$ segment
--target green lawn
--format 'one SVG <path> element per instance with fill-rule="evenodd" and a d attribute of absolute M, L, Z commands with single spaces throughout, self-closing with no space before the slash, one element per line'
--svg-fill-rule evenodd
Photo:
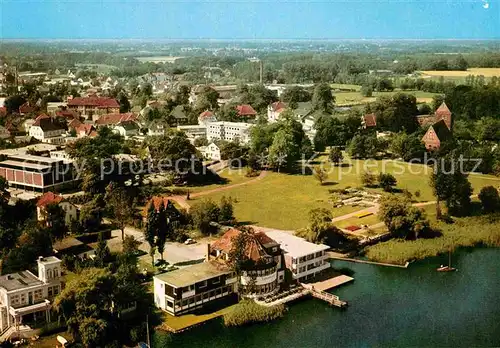
<path fill-rule="evenodd" d="M 369 226 L 374 225 L 380 222 L 376 214 L 373 214 L 362 218 L 354 217 L 353 217 L 339 221 L 334 223 L 337 227 L 341 228 L 345 228 L 352 225 L 356 226 L 367 225 Z"/>
<path fill-rule="evenodd" d="M 433 93 L 421 91 L 404 91 L 397 89 L 392 92 L 373 92 L 372 97 L 363 97 L 360 92 L 334 92 L 336 99 L 336 104 L 340 106 L 344 105 L 359 104 L 363 104 L 375 101 L 377 97 L 384 96 L 390 96 L 398 92 L 401 92 L 414 95 L 417 99 L 418 102 L 431 102 L 433 96 L 437 95 L 437 93 Z"/>
<path fill-rule="evenodd" d="M 455 222 L 451 224 L 446 224 L 442 222 L 434 224 L 442 231 L 442 236 L 430 239 L 419 239 L 415 241 L 392 240 L 371 246 L 366 249 L 366 255 L 369 259 L 382 262 L 397 263 L 401 264 L 407 261 L 424 258 L 437 255 L 458 247 L 473 246 L 479 244 L 483 244 L 489 246 L 500 246 L 500 216 L 495 217 L 477 216 L 462 218 L 455 218 Z"/>
<path fill-rule="evenodd" d="M 322 186 L 311 175 L 290 175 L 271 172 L 263 179 L 246 185 L 219 192 L 213 193 L 203 196 L 219 201 L 223 195 L 230 196 L 236 200 L 235 207 L 235 216 L 240 221 L 267 227 L 289 230 L 294 230 L 306 227 L 308 219 L 308 212 L 314 208 L 324 208 L 331 209 L 333 214 L 337 216 L 349 213 L 358 210 L 351 207 L 333 208 L 329 201 L 334 197 L 327 191 L 332 188 L 361 187 L 360 174 L 364 172 L 365 167 L 376 173 L 385 168 L 386 172 L 393 173 L 398 182 L 397 188 L 409 190 L 413 195 L 416 191 L 420 191 L 420 198 L 414 197 L 416 201 L 429 201 L 434 199 L 429 183 L 430 168 L 426 171 L 424 166 L 416 164 L 411 165 L 403 162 L 385 161 L 373 161 L 353 160 L 351 166 L 342 168 L 332 167 L 328 164 L 324 166 L 329 172 L 329 177 L 326 184 Z M 478 175 L 471 175 L 470 180 L 477 194 L 481 187 L 489 185 L 500 185 L 499 179 L 492 176 Z M 383 193 L 379 188 L 373 191 Z M 334 209 L 345 210 L 340 212 Z"/>

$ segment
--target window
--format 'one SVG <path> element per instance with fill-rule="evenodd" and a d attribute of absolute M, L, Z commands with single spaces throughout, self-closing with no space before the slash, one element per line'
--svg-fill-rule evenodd
<path fill-rule="evenodd" d="M 53 288 L 54 296 L 57 295 L 58 295 L 59 291 L 59 287 L 58 286 L 54 286 Z"/>
<path fill-rule="evenodd" d="M 216 277 L 218 278 L 214 278 L 212 282 L 213 284 L 217 284 L 220 283 L 220 277 Z"/>
<path fill-rule="evenodd" d="M 202 288 L 206 287 L 207 285 L 207 281 L 206 280 L 201 282 L 200 283 L 199 287 Z"/>
<path fill-rule="evenodd" d="M 53 292 L 52 287 L 48 287 L 48 296 L 49 298 L 53 296 Z"/>
<path fill-rule="evenodd" d="M 172 301 L 167 301 L 167 307 L 173 308 L 173 305 Z"/>

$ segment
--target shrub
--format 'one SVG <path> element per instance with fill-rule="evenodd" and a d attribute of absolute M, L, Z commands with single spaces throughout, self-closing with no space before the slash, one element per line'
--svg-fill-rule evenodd
<path fill-rule="evenodd" d="M 268 307 L 259 305 L 252 300 L 243 300 L 232 308 L 228 313 L 224 315 L 224 322 L 226 326 L 241 326 L 247 324 L 272 321 L 283 316 L 286 309 L 283 304 Z"/>
<path fill-rule="evenodd" d="M 483 207 L 484 211 L 489 213 L 492 212 L 500 210 L 500 198 L 498 190 L 494 187 L 492 186 L 488 186 L 482 188 L 478 196 L 480 200 Z"/>

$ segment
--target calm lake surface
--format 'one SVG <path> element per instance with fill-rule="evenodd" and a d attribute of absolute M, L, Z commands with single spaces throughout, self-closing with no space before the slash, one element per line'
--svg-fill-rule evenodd
<path fill-rule="evenodd" d="M 351 304 L 345 312 L 331 307 L 319 300 L 311 299 L 291 304 L 284 318 L 272 323 L 239 328 L 225 328 L 219 320 L 172 337 L 168 344 L 169 347 L 226 347 L 230 348 L 295 347 L 360 347 L 383 346 L 399 347 L 416 346 L 464 347 L 479 346 L 500 346 L 500 249 L 491 248 L 457 252 L 453 256 L 453 263 L 459 272 L 441 273 L 435 271 L 436 267 L 447 262 L 447 256 L 428 259 L 411 264 L 408 269 L 375 266 L 337 261 L 333 263 L 336 268 L 344 267 L 353 270 L 355 281 L 332 292 Z"/>

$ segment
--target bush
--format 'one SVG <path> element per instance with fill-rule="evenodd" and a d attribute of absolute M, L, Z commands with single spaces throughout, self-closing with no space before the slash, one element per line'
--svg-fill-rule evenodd
<path fill-rule="evenodd" d="M 252 300 L 243 300 L 232 308 L 228 313 L 224 315 L 224 322 L 226 326 L 240 326 L 253 323 L 272 321 L 283 316 L 287 308 L 282 304 L 268 307 L 259 305 Z"/>

